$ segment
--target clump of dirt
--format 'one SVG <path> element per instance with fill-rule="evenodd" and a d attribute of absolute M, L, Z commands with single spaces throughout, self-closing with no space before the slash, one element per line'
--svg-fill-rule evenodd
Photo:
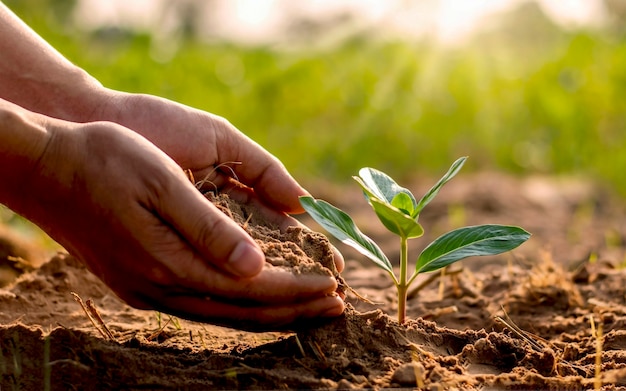
<path fill-rule="evenodd" d="M 349 257 L 342 275 L 354 289 L 378 304 L 362 302 L 349 295 L 344 315 L 291 332 L 254 333 L 187 321 L 128 307 L 78 261 L 64 253 L 24 274 L 0 292 L 0 389 L 9 389 L 305 389 L 397 388 L 438 390 L 451 389 L 591 389 L 597 384 L 607 391 L 626 386 L 626 271 L 620 266 L 626 252 L 622 203 L 613 201 L 597 205 L 598 194 L 590 191 L 580 195 L 568 193 L 567 202 L 558 202 L 559 181 L 541 191 L 545 196 L 524 196 L 525 181 L 507 178 L 478 187 L 466 183 L 456 189 L 473 200 L 464 212 L 468 223 L 476 221 L 518 223 L 534 234 L 531 245 L 485 262 L 468 261 L 435 278 L 419 277 L 420 290 L 412 292 L 408 305 L 409 320 L 401 326 L 393 317 L 397 311 L 394 289 L 386 273 L 368 263 Z M 268 266 L 295 269 L 299 273 L 335 273 L 331 246 L 324 236 L 298 227 L 283 231 L 263 220 L 257 210 L 220 196 L 212 199 L 221 210 L 243 226 L 268 254 Z M 101 336 L 72 297 L 72 292 L 93 302 L 114 337 Z M 445 229 L 448 222 L 440 215 L 424 215 L 422 224 Z M 592 234 L 560 233 L 557 226 L 593 229 Z M 457 195 L 442 193 L 451 204 L 435 204 L 435 209 L 450 210 L 458 201 Z M 541 221 L 548 210 L 562 221 Z M 611 241 L 599 240 L 601 232 L 610 232 Z M 344 208 L 357 217 L 360 212 Z M 519 199 L 514 205 L 506 200 Z"/>
<path fill-rule="evenodd" d="M 289 227 L 283 232 L 274 224 L 263 217 L 263 213 L 252 205 L 237 202 L 224 193 L 216 195 L 210 192 L 204 195 L 215 204 L 220 210 L 245 229 L 261 248 L 266 258 L 267 266 L 280 267 L 285 268 L 296 274 L 317 274 L 335 276 L 339 276 L 334 261 L 334 257 L 330 243 L 324 235 L 301 227 Z"/>

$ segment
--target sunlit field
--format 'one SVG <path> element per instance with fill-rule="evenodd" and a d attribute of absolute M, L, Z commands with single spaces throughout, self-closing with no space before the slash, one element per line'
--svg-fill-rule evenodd
<path fill-rule="evenodd" d="M 204 42 L 189 34 L 180 34 L 175 42 L 115 28 L 86 32 L 63 20 L 63 12 L 40 14 L 41 7 L 27 7 L 30 2 L 6 2 L 65 55 L 112 88 L 160 95 L 225 117 L 275 155 L 300 179 L 327 177 L 334 181 L 343 181 L 364 166 L 373 166 L 400 178 L 419 173 L 438 175 L 458 156 L 470 155 L 466 170 L 498 169 L 516 173 L 578 174 L 608 183 L 626 195 L 623 170 L 626 165 L 626 44 L 621 23 L 608 23 L 604 28 L 564 30 L 556 26 L 533 5 L 520 6 L 519 11 L 498 17 L 487 29 L 461 45 L 445 47 L 426 40 L 383 39 L 376 31 L 359 31 L 340 40 L 329 40 L 323 29 L 310 28 L 290 45 L 249 46 L 218 41 Z"/>
<path fill-rule="evenodd" d="M 126 147 L 98 176 L 91 165 L 77 171 L 66 203 L 68 170 L 62 167 L 56 184 L 53 169 L 21 179 L 53 184 L 32 209 L 33 196 L 12 203 L 52 235 L 0 204 L 0 391 L 13 389 L 339 389 L 615 389 L 625 383 L 626 257 L 626 0 L 1 0 L 65 56 L 111 89 L 156 95 L 223 116 L 281 160 L 313 197 L 300 197 L 302 227 L 263 206 L 287 205 L 288 194 L 262 180 L 252 184 L 256 194 L 243 194 L 222 179 L 198 170 L 177 182 L 142 160 L 134 170 Z M 253 181 L 237 164 L 255 164 L 221 161 L 216 170 Z M 255 242 L 266 260 L 255 267 L 251 249 L 240 251 L 242 242 Z M 43 187 L 15 185 L 16 194 Z M 6 72 L 7 54 L 0 52 L 0 72 Z M 138 177 L 137 168 L 147 167 L 135 187 L 128 181 Z M 249 237 L 230 236 L 238 225 Z M 326 9 L 348 4 L 351 8 L 332 13 Z M 487 6 L 499 9 L 478 19 Z M 284 24 L 270 24 L 281 11 Z M 94 140 L 106 140 L 97 127 Z M 344 255 L 342 263 L 332 245 Z"/>

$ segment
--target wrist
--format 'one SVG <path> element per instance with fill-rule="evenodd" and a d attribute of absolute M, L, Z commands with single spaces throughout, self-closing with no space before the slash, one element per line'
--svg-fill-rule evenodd
<path fill-rule="evenodd" d="M 50 140 L 51 136 L 47 129 L 36 120 L 37 116 L 18 106 L 0 99 L 0 180 L 3 184 L 0 188 L 0 202 L 18 211 L 14 206 L 29 196 L 34 174 L 39 161 L 43 155 Z"/>
<path fill-rule="evenodd" d="M 62 77 L 56 77 L 52 74 L 44 75 L 39 74 L 34 76 L 27 74 L 22 75 L 16 72 L 5 75 L 0 66 L 0 85 L 1 93 L 0 97 L 20 106 L 27 110 L 48 116 L 73 122 L 89 122 L 94 120 L 102 106 L 102 102 L 106 99 L 106 89 L 95 79 L 77 66 L 66 70 Z"/>
<path fill-rule="evenodd" d="M 68 121 L 82 123 L 95 121 L 99 119 L 99 113 L 106 99 L 105 88 L 95 79 L 83 70 L 76 67 L 60 80 L 50 80 L 33 83 L 31 96 L 36 98 L 32 107 L 25 107 L 31 110 L 48 116 Z"/>
<path fill-rule="evenodd" d="M 98 81 L 80 68 L 76 68 L 72 71 L 70 76 L 48 88 L 44 85 L 41 94 L 46 95 L 51 107 L 47 111 L 41 113 L 56 118 L 72 122 L 84 123 L 96 121 L 100 120 L 100 113 L 105 105 L 107 98 L 107 89 L 102 86 Z"/>

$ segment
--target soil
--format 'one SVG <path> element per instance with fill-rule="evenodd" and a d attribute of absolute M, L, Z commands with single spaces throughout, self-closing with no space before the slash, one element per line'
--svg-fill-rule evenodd
<path fill-rule="evenodd" d="M 59 253 L 40 266 L 28 266 L 29 252 L 11 240 L 0 241 L 10 259 L 2 265 L 17 277 L 0 290 L 0 390 L 169 389 L 202 390 L 213 389 L 463 389 L 626 389 L 626 293 L 624 200 L 588 182 L 575 179 L 530 177 L 517 178 L 491 172 L 456 177 L 424 211 L 420 220 L 429 234 L 412 244 L 413 254 L 439 234 L 463 224 L 498 223 L 520 225 L 534 234 L 531 240 L 512 252 L 493 257 L 467 259 L 440 273 L 420 276 L 408 304 L 408 321 L 403 325 L 397 324 L 394 290 L 387 275 L 357 253 L 337 244 L 346 257 L 346 268 L 341 275 L 351 287 L 374 303 L 363 302 L 347 291 L 348 308 L 341 317 L 294 332 L 249 332 L 192 322 L 129 307 L 70 255 Z M 249 210 L 220 198 L 217 202 L 263 246 L 273 267 L 296 268 L 298 273 L 332 273 L 332 255 L 325 236 L 297 228 L 282 233 Z M 310 183 L 313 193 L 348 211 L 366 233 L 378 240 L 395 260 L 395 245 L 372 213 L 357 188 Z M 77 301 L 76 296 L 94 305 L 111 334 L 98 332 Z M 423 178 L 411 187 L 417 195 L 426 190 L 421 183 L 434 183 Z M 304 217 L 302 222 L 317 227 Z"/>

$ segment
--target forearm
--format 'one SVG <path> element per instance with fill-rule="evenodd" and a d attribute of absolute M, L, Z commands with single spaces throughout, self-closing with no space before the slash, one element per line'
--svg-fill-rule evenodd
<path fill-rule="evenodd" d="M 57 118 L 78 122 L 88 122 L 97 117 L 101 106 L 98 102 L 102 97 L 103 88 L 95 79 L 63 57 L 10 11 L 4 4 L 0 2 L 0 97 L 33 111 Z"/>

